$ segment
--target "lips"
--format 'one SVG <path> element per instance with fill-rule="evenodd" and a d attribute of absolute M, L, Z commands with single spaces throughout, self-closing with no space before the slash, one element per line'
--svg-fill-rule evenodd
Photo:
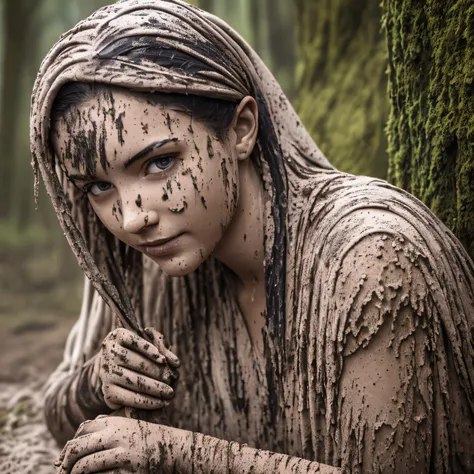
<path fill-rule="evenodd" d="M 143 251 L 146 254 L 150 256 L 161 257 L 173 252 L 179 247 L 180 243 L 180 238 L 182 235 L 182 233 L 175 236 L 168 238 L 159 239 L 141 244 L 139 246 Z"/>
<path fill-rule="evenodd" d="M 178 237 L 183 234 L 179 234 L 177 235 L 172 237 L 154 240 L 155 241 L 146 242 L 138 245 L 138 246 L 143 248 L 154 247 L 160 246 L 165 244 Z"/>

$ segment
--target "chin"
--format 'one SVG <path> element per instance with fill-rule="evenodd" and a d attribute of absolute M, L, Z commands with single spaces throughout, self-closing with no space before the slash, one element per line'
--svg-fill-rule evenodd
<path fill-rule="evenodd" d="M 178 256 L 180 257 L 162 258 L 158 258 L 150 257 L 160 268 L 165 274 L 171 277 L 180 277 L 185 276 L 195 271 L 206 259 L 202 259 L 201 257 L 193 256 L 190 257 L 186 256 Z"/>

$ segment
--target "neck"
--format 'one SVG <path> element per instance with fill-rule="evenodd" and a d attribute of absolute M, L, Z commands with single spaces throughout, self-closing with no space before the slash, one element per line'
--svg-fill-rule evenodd
<path fill-rule="evenodd" d="M 226 232 L 213 253 L 214 256 L 232 270 L 237 277 L 240 288 L 244 291 L 248 289 L 250 291 L 256 287 L 264 284 L 264 194 L 261 179 L 254 165 L 250 159 L 240 164 L 239 171 L 239 178 L 241 185 L 239 200 L 235 214 Z"/>

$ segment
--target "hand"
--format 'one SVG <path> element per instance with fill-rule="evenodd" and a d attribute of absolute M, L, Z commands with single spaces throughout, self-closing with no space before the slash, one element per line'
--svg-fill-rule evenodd
<path fill-rule="evenodd" d="M 149 336 L 150 342 L 127 329 L 119 328 L 111 332 L 103 341 L 101 350 L 95 366 L 102 384 L 102 390 L 105 402 L 110 409 L 116 410 L 122 407 L 128 407 L 140 409 L 154 410 L 165 407 L 174 396 L 174 391 L 172 386 L 179 376 L 177 369 L 180 364 L 179 360 L 165 345 L 163 335 L 153 328 L 146 328 L 145 333 Z"/>
<path fill-rule="evenodd" d="M 169 430 L 143 421 L 115 416 L 100 416 L 92 421 L 87 421 L 80 426 L 76 433 L 75 437 L 66 444 L 55 464 L 58 468 L 57 474 L 88 474 L 113 470 L 113 472 L 122 474 L 129 473 L 142 474 L 156 471 L 166 460 L 158 447 L 165 446 L 167 442 L 164 438 Z"/>

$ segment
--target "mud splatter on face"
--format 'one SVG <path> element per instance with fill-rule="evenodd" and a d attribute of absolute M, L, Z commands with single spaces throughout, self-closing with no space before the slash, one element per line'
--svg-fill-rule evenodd
<path fill-rule="evenodd" d="M 123 216 L 122 207 L 122 203 L 121 199 L 118 199 L 117 202 L 117 208 L 120 215 Z"/>
<path fill-rule="evenodd" d="M 123 119 L 125 116 L 125 112 L 121 112 L 115 122 L 116 130 L 117 128 L 118 139 L 119 143 L 123 146 L 125 144 L 124 137 L 124 130 Z"/>
<path fill-rule="evenodd" d="M 108 160 L 107 162 L 106 150 L 107 130 L 105 124 L 105 120 L 102 125 L 101 133 L 99 139 L 99 150 L 100 162 L 103 170 L 106 170 L 109 165 Z"/>
<path fill-rule="evenodd" d="M 211 137 L 209 136 L 208 135 L 207 146 L 208 154 L 210 159 L 212 159 L 214 158 L 214 154 L 213 141 Z"/>
<path fill-rule="evenodd" d="M 154 105 L 155 114 L 149 113 L 150 106 L 131 93 L 132 98 L 122 91 L 113 91 L 113 97 L 102 98 L 100 109 L 86 108 L 89 116 L 76 116 L 76 122 L 95 122 L 97 126 L 90 126 L 91 137 L 80 135 L 71 129 L 71 135 L 77 137 L 83 149 L 85 140 L 104 144 L 103 152 L 114 158 L 107 167 L 107 176 L 100 172 L 97 178 L 113 185 L 109 193 L 123 198 L 122 214 L 117 204 L 112 205 L 107 199 L 96 199 L 90 195 L 94 209 L 107 228 L 122 241 L 136 248 L 137 244 L 135 233 L 141 232 L 144 226 L 151 230 L 158 223 L 161 227 L 154 228 L 153 236 L 170 236 L 184 233 L 188 235 L 186 241 L 190 248 L 190 254 L 169 264 L 172 274 L 177 271 L 178 261 L 182 263 L 181 268 L 193 268 L 202 262 L 201 252 L 205 259 L 213 252 L 231 219 L 236 206 L 230 208 L 235 169 L 231 169 L 228 182 L 224 183 L 222 177 L 222 169 L 228 170 L 235 167 L 232 161 L 220 162 L 228 153 L 220 142 L 214 139 L 208 128 L 200 122 L 193 121 L 189 114 Z M 100 141 L 97 127 L 104 139 Z M 116 110 L 112 110 L 112 103 L 116 103 Z M 88 148 L 83 154 L 91 153 Z"/>
<path fill-rule="evenodd" d="M 180 214 L 184 212 L 186 208 L 187 207 L 183 204 L 182 206 L 174 208 L 168 208 L 169 211 L 176 214 Z"/>
<path fill-rule="evenodd" d="M 114 203 L 112 207 L 112 213 L 113 217 L 118 221 L 116 222 L 119 222 L 118 209 L 115 203 Z"/>

